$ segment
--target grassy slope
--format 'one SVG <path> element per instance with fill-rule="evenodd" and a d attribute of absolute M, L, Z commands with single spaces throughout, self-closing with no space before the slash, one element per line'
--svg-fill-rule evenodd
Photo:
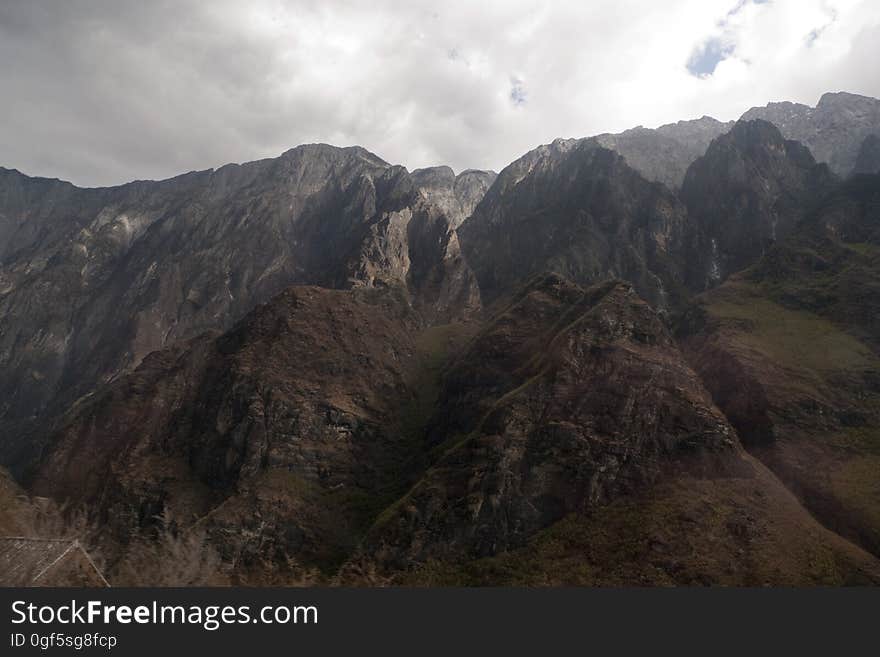
<path fill-rule="evenodd" d="M 402 583 L 420 585 L 496 585 L 500 583 L 531 586 L 586 585 L 601 586 L 654 585 L 827 585 L 880 583 L 880 561 L 819 525 L 767 469 L 746 455 L 742 456 L 751 467 L 721 479 L 688 475 L 672 477 L 638 496 L 622 498 L 588 515 L 572 514 L 536 535 L 525 548 L 462 564 L 432 563 L 402 578 Z"/>
<path fill-rule="evenodd" d="M 769 443 L 753 445 L 752 452 L 772 468 L 823 523 L 880 555 L 880 357 L 869 325 L 860 314 L 874 296 L 869 290 L 878 277 L 878 248 L 869 244 L 836 244 L 838 260 L 832 266 L 814 269 L 795 276 L 775 276 L 764 267 L 745 273 L 705 296 L 703 302 L 712 335 L 712 348 L 733 357 L 751 380 L 758 382 L 766 397 L 775 440 Z M 713 378 L 726 375 L 705 362 L 714 360 L 705 350 L 691 355 L 711 389 Z M 794 243 L 799 250 L 789 257 L 819 257 L 805 245 Z M 747 430 L 738 427 L 745 443 L 751 442 Z"/>

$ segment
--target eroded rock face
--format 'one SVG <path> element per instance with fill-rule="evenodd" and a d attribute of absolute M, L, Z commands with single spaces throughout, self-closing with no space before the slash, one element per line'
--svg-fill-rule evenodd
<path fill-rule="evenodd" d="M 802 104 L 787 102 L 771 103 L 764 107 L 752 108 L 742 115 L 742 120 L 762 119 L 772 123 L 778 127 L 786 139 L 796 140 L 807 146 L 817 161 L 826 163 L 837 176 L 846 177 L 853 172 L 860 146 L 869 134 L 880 134 L 880 100 L 855 94 L 840 92 L 823 94 L 815 108 Z"/>
<path fill-rule="evenodd" d="M 624 157 L 629 165 L 649 180 L 663 183 L 672 190 L 680 189 L 688 168 L 696 159 L 704 154 L 712 140 L 730 130 L 734 122 L 721 122 L 707 116 L 698 119 L 668 124 L 652 129 L 637 127 L 618 134 L 597 135 L 596 139 L 602 146 L 616 151 Z"/>
<path fill-rule="evenodd" d="M 880 173 L 880 136 L 877 134 L 871 134 L 862 142 L 853 170 L 853 174 L 871 174 Z"/>
<path fill-rule="evenodd" d="M 590 140 L 560 140 L 534 150 L 504 169 L 470 218 L 459 229 L 463 250 L 477 277 L 484 300 L 493 301 L 534 274 L 551 269 L 579 283 L 594 283 L 614 276 L 632 282 L 641 296 L 661 309 L 676 305 L 684 295 L 689 279 L 700 277 L 699 236 L 693 229 L 682 204 L 665 186 L 645 180 L 616 153 Z"/>
<path fill-rule="evenodd" d="M 823 195 L 829 192 L 835 181 L 826 166 L 816 164 L 806 147 L 796 142 L 784 139 L 778 129 L 765 120 L 739 121 L 730 132 L 714 140 L 704 156 L 695 161 L 688 170 L 681 192 L 681 197 L 701 234 L 709 266 L 703 289 L 716 285 L 732 273 L 747 267 L 767 252 L 776 241 L 784 238 Z"/>
<path fill-rule="evenodd" d="M 441 210 L 450 220 L 451 228 L 456 228 L 469 217 L 497 176 L 494 171 L 466 170 L 456 176 L 451 168 L 443 166 L 414 170 L 411 175 L 414 183 L 430 202 Z"/>
<path fill-rule="evenodd" d="M 404 286 L 413 305 L 423 310 L 426 321 L 443 321 L 477 311 L 481 303 L 475 280 L 460 253 L 455 226 L 491 176 L 463 173 L 452 187 L 459 190 L 453 215 L 422 192 L 404 168 L 389 165 L 363 149 L 310 145 L 293 149 L 278 158 L 190 174 L 164 182 L 138 182 L 111 189 L 78 189 L 66 183 L 30 178 L 5 169 L 0 177 L 0 316 L 0 364 L 5 374 L 0 384 L 0 430 L 6 438 L 0 445 L 3 462 L 24 466 L 38 451 L 47 421 L 76 399 L 138 364 L 149 352 L 207 330 L 228 328 L 245 313 L 295 282 L 334 288 Z"/>
<path fill-rule="evenodd" d="M 414 356 L 412 335 L 418 320 L 401 296 L 390 291 L 336 291 L 313 287 L 293 287 L 256 309 L 226 334 L 210 333 L 148 356 L 139 367 L 70 413 L 64 427 L 53 437 L 32 486 L 35 491 L 86 505 L 98 512 L 115 540 L 123 544 L 167 509 L 187 526 L 202 522 L 226 557 L 245 566 L 254 559 L 326 562 L 351 549 L 366 506 L 377 503 L 386 487 L 400 485 L 389 477 L 408 450 L 395 430 L 397 409 L 413 395 L 407 383 Z"/>
<path fill-rule="evenodd" d="M 481 557 L 522 545 L 528 536 L 573 512 L 583 512 L 647 485 L 657 477 L 665 461 L 683 454 L 716 454 L 735 449 L 735 434 L 711 402 L 694 373 L 687 367 L 655 312 L 626 283 L 614 282 L 584 289 L 557 276 L 545 274 L 527 286 L 508 309 L 494 319 L 471 344 L 445 378 L 431 440 L 446 452 L 405 497 L 384 513 L 368 538 L 366 552 L 386 568 L 405 568 L 428 560 Z"/>

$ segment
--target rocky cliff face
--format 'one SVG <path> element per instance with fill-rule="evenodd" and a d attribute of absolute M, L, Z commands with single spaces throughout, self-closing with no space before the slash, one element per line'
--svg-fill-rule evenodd
<path fill-rule="evenodd" d="M 842 177 L 848 176 L 853 172 L 860 146 L 869 134 L 880 134 L 880 100 L 854 94 L 840 92 L 823 94 L 815 108 L 802 104 L 787 102 L 771 103 L 764 107 L 758 107 L 748 110 L 741 118 L 745 120 L 761 119 L 772 123 L 778 127 L 786 139 L 796 140 L 807 146 L 817 161 L 827 163 L 835 174 Z"/>
<path fill-rule="evenodd" d="M 734 122 L 721 122 L 709 117 L 705 116 L 699 119 L 668 124 L 652 129 L 637 127 L 618 134 L 600 134 L 595 138 L 602 146 L 616 151 L 624 157 L 629 165 L 649 180 L 663 183 L 671 189 L 676 190 L 681 187 L 688 168 L 696 159 L 704 154 L 712 140 L 730 130 Z"/>
<path fill-rule="evenodd" d="M 545 270 L 556 271 L 576 281 L 589 284 L 615 276 L 634 283 L 639 294 L 659 309 L 677 309 L 691 292 L 706 290 L 759 259 L 776 240 L 784 237 L 817 200 L 832 188 L 835 179 L 825 166 L 816 164 L 806 147 L 784 138 L 772 124 L 762 121 L 742 121 L 711 142 L 706 153 L 691 164 L 679 195 L 640 176 L 620 155 L 599 145 L 596 140 L 560 140 L 531 152 L 502 171 L 472 215 L 459 230 L 464 252 L 476 275 L 484 298 L 490 301 L 530 275 Z"/>
<path fill-rule="evenodd" d="M 869 174 L 880 173 L 880 137 L 876 134 L 871 134 L 863 141 L 859 151 L 853 171 L 854 174 Z"/>
<path fill-rule="evenodd" d="M 497 177 L 497 173 L 490 171 L 466 170 L 456 176 L 450 167 L 441 166 L 414 170 L 411 175 L 414 183 L 431 204 L 439 208 L 450 220 L 451 227 L 456 228 L 473 213 L 476 206 Z"/>
<path fill-rule="evenodd" d="M 579 283 L 594 283 L 614 276 L 632 282 L 643 297 L 662 309 L 676 304 L 682 298 L 688 281 L 699 268 L 697 236 L 680 201 L 664 186 L 644 180 L 619 154 L 598 145 L 595 141 L 561 140 L 534 150 L 504 169 L 471 216 L 459 229 L 463 250 L 477 277 L 484 299 L 493 300 L 534 274 L 551 269 Z"/>
<path fill-rule="evenodd" d="M 138 368 L 71 412 L 61 430 L 53 436 L 31 489 L 92 507 L 99 514 L 111 544 L 125 544 L 132 536 L 154 524 L 156 516 L 169 511 L 185 525 L 199 524 L 209 531 L 220 551 L 243 571 L 262 563 L 331 563 L 351 548 L 361 525 L 370 518 L 369 510 L 406 482 L 402 472 L 412 451 L 399 434 L 399 412 L 415 394 L 409 385 L 416 352 L 413 339 L 418 319 L 398 293 L 379 290 L 337 291 L 314 287 L 293 287 L 258 308 L 226 334 L 209 333 L 150 355 Z"/>
<path fill-rule="evenodd" d="M 690 166 L 681 191 L 681 197 L 703 238 L 703 245 L 708 246 L 709 266 L 703 289 L 724 280 L 727 276 L 748 266 L 768 251 L 775 242 L 789 234 L 814 203 L 831 189 L 834 183 L 833 177 L 824 165 L 817 165 L 807 149 L 799 143 L 784 139 L 776 127 L 764 120 L 739 121 L 730 132 L 714 140 L 705 154 Z"/>
<path fill-rule="evenodd" d="M 664 459 L 680 452 L 723 452 L 734 447 L 734 433 L 711 404 L 694 374 L 683 363 L 657 315 L 625 283 L 610 283 L 586 290 L 555 275 L 545 275 L 530 283 L 510 306 L 481 332 L 446 377 L 429 445 L 446 452 L 420 483 L 386 514 L 374 530 L 379 558 L 401 567 L 435 557 L 486 556 L 523 544 L 530 535 L 571 513 L 605 503 L 655 480 Z M 654 413 L 657 407 L 665 408 L 662 417 Z"/>
<path fill-rule="evenodd" d="M 5 435 L 22 435 L 22 439 L 3 441 L 3 461 L 18 462 L 33 454 L 40 441 L 30 431 L 67 404 L 138 363 L 151 351 L 209 329 L 223 329 L 292 283 L 311 283 L 333 288 L 401 286 L 429 320 L 473 313 L 480 305 L 475 279 L 461 257 L 455 226 L 492 176 L 464 173 L 452 185 L 456 205 L 448 215 L 441 193 L 425 194 L 404 168 L 393 167 L 362 149 L 314 145 L 295 148 L 279 158 L 190 174 L 164 182 L 139 182 L 112 189 L 79 189 L 62 182 L 33 179 L 5 169 L 0 179 L 0 229 L 4 238 L 0 274 L 0 365 L 7 374 L 0 385 L 0 425 Z"/>

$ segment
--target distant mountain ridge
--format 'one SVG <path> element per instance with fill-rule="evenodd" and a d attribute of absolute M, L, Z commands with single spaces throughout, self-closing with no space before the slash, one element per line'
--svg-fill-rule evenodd
<path fill-rule="evenodd" d="M 662 182 L 672 189 L 680 188 L 688 168 L 693 161 L 704 154 L 712 140 L 729 130 L 734 125 L 734 121 L 722 122 L 707 116 L 698 119 L 668 124 L 652 129 L 637 127 L 618 134 L 602 134 L 595 137 L 600 144 L 621 154 L 634 169 L 638 171 L 649 180 Z"/>
<path fill-rule="evenodd" d="M 789 102 L 770 103 L 766 106 L 753 108 L 742 115 L 743 120 L 763 119 L 776 125 L 785 137 L 803 143 L 811 152 L 817 161 L 827 163 L 833 172 L 844 178 L 853 173 L 861 144 L 870 135 L 880 135 L 880 99 L 843 92 L 823 94 L 815 107 Z"/>
<path fill-rule="evenodd" d="M 815 107 L 789 102 L 770 103 L 763 107 L 752 107 L 739 118 L 743 120 L 761 119 L 776 125 L 786 139 L 798 141 L 807 147 L 818 162 L 826 163 L 837 176 L 846 177 L 857 171 L 874 172 L 873 164 L 858 164 L 860 150 L 867 139 L 870 150 L 870 139 L 880 137 L 880 100 L 851 93 L 824 93 Z M 711 117 L 705 116 L 699 119 L 680 121 L 653 129 L 638 127 L 617 134 L 603 133 L 595 137 L 600 144 L 620 153 L 634 169 L 650 180 L 664 183 L 673 190 L 680 188 L 689 165 L 705 153 L 710 141 L 731 129 L 735 121 L 721 122 Z"/>

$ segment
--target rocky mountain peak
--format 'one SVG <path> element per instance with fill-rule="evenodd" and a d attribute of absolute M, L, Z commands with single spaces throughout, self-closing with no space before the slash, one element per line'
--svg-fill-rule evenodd
<path fill-rule="evenodd" d="M 471 215 L 475 207 L 481 200 L 498 175 L 494 172 L 470 169 L 462 172 L 457 176 L 449 166 L 437 166 L 414 170 L 411 174 L 413 181 L 428 201 L 440 208 L 449 217 L 452 228 L 456 228 Z"/>
<path fill-rule="evenodd" d="M 784 139 L 779 129 L 770 122 L 759 119 L 742 119 L 726 134 L 714 140 L 705 154 L 690 166 L 680 193 L 690 215 L 700 227 L 708 241 L 710 259 L 707 286 L 714 284 L 754 262 L 776 241 L 786 236 L 805 215 L 812 204 L 832 187 L 834 179 L 825 165 L 817 165 L 808 149 L 798 142 Z"/>
<path fill-rule="evenodd" d="M 655 129 L 649 129 L 640 126 L 617 134 L 603 134 L 595 137 L 600 144 L 623 155 L 628 164 L 649 180 L 661 182 L 674 190 L 681 186 L 688 166 L 698 157 L 704 154 L 711 140 L 731 128 L 732 122 L 724 123 L 705 115 L 699 119 L 684 121 L 663 125 Z"/>
<path fill-rule="evenodd" d="M 817 104 L 817 109 L 833 109 L 844 110 L 855 113 L 869 113 L 875 111 L 878 103 L 878 99 L 858 94 L 840 91 L 841 92 L 825 92 L 820 98 Z"/>
<path fill-rule="evenodd" d="M 324 158 L 337 160 L 349 157 L 358 159 L 368 164 L 383 167 L 392 166 L 373 153 L 360 146 L 340 147 L 324 143 L 300 144 L 286 151 L 279 157 L 291 159 L 313 159 Z"/>
<path fill-rule="evenodd" d="M 566 144 L 564 148 L 540 147 L 503 170 L 470 219 L 460 228 L 461 246 L 479 281 L 484 300 L 495 300 L 517 283 L 541 271 L 553 270 L 578 283 L 594 283 L 612 276 L 632 281 L 643 296 L 663 308 L 676 304 L 688 277 L 682 266 L 693 259 L 683 254 L 691 248 L 686 212 L 677 197 L 664 186 L 646 180 L 628 165 L 623 156 L 591 139 Z"/>
<path fill-rule="evenodd" d="M 860 146 L 868 134 L 880 134 L 880 100 L 845 92 L 825 93 L 814 108 L 802 104 L 786 102 L 771 103 L 764 107 L 751 108 L 741 118 L 746 120 L 763 119 L 775 124 L 787 139 L 797 140 L 807 146 L 817 161 L 827 163 L 834 173 L 842 177 L 848 176 L 853 171 Z"/>

